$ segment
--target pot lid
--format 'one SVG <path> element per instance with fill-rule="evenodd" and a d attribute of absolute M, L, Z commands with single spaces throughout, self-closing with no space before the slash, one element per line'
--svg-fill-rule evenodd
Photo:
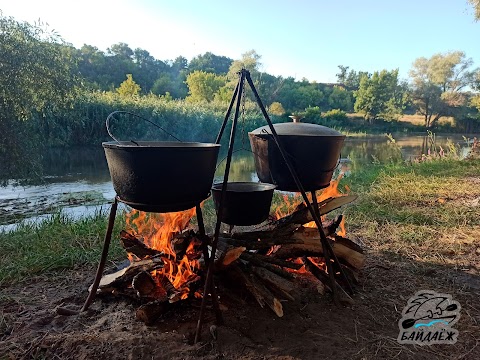
<path fill-rule="evenodd" d="M 273 125 L 276 131 L 279 136 L 291 135 L 296 136 L 325 136 L 342 137 L 346 136 L 335 130 L 325 126 L 310 123 L 294 122 L 288 122 L 286 123 L 278 123 Z M 271 128 L 267 125 L 256 129 L 249 133 L 251 134 L 258 135 L 263 135 L 270 134 L 271 136 Z"/>

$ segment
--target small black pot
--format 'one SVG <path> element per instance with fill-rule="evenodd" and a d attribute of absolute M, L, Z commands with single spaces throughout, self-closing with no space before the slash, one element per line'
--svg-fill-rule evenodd
<path fill-rule="evenodd" d="M 258 224 L 266 220 L 269 214 L 274 190 L 277 186 L 270 184 L 247 182 L 229 182 L 227 185 L 226 196 L 223 202 L 223 210 L 220 216 L 221 221 L 227 224 L 234 225 L 245 226 Z M 212 186 L 212 194 L 216 210 L 218 214 L 223 183 L 217 183 Z"/>

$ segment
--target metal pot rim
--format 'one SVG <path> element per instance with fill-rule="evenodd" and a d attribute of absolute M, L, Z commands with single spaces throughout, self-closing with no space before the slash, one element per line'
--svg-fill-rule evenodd
<path fill-rule="evenodd" d="M 273 125 L 276 131 L 279 136 L 321 137 L 344 138 L 347 136 L 331 128 L 321 125 L 309 123 L 297 123 L 289 122 L 287 123 L 278 123 Z M 256 129 L 248 133 L 251 135 L 263 137 L 268 136 L 272 136 L 271 131 L 268 125 Z"/>
<path fill-rule="evenodd" d="M 227 192 L 236 192 L 240 193 L 245 192 L 251 193 L 256 192 L 272 191 L 276 189 L 276 185 L 268 183 L 256 182 L 227 182 Z M 212 185 L 212 191 L 221 191 L 223 183 L 219 182 Z"/>
<path fill-rule="evenodd" d="M 103 142 L 102 145 L 104 148 L 119 149 L 137 149 L 174 148 L 178 149 L 181 148 L 188 148 L 192 149 L 205 148 L 211 148 L 220 147 L 220 144 L 209 143 L 193 142 L 162 141 L 121 141 L 119 142 L 113 141 L 109 142 Z"/>

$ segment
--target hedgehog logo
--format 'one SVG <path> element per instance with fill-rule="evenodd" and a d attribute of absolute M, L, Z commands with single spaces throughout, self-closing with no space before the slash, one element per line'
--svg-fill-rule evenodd
<path fill-rule="evenodd" d="M 402 312 L 402 317 L 398 323 L 399 329 L 398 342 L 402 344 L 416 344 L 421 345 L 444 344 L 455 344 L 458 338 L 458 330 L 451 328 L 460 319 L 460 304 L 452 299 L 452 295 L 439 293 L 429 290 L 421 290 L 409 299 L 405 307 Z"/>

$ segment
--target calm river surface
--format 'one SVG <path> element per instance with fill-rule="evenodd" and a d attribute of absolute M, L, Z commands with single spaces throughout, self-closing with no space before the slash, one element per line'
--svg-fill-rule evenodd
<path fill-rule="evenodd" d="M 29 221 L 37 221 L 61 209 L 66 214 L 76 218 L 109 208 L 108 203 L 112 201 L 115 195 L 110 178 L 102 146 L 94 148 L 52 149 L 44 158 L 46 178 L 44 184 L 37 186 L 16 187 L 12 186 L 0 187 L 0 230 L 10 230 L 22 219 Z M 385 161 L 391 154 L 386 136 L 373 136 L 369 137 L 347 138 L 341 154 L 343 164 L 355 163 L 356 167 L 374 161 Z M 257 181 L 252 154 L 243 150 L 234 154 L 229 181 Z M 428 151 L 426 147 L 428 140 L 423 136 L 405 136 L 399 135 L 394 137 L 401 150 L 404 159 L 415 158 Z M 436 146 L 446 146 L 448 139 L 459 147 L 461 152 L 466 153 L 468 149 L 468 145 L 462 135 L 436 135 Z M 225 160 L 219 164 L 216 174 L 216 180 L 222 180 Z M 219 161 L 224 157 L 221 153 Z"/>

